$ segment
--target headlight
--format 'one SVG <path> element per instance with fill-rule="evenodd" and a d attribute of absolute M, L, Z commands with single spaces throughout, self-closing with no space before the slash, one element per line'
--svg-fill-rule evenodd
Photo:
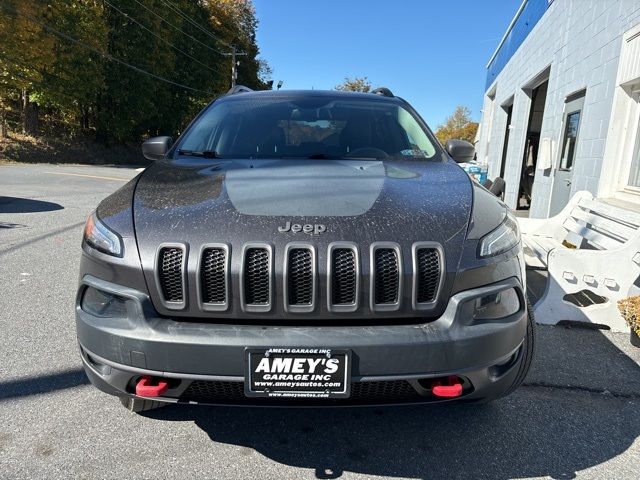
<path fill-rule="evenodd" d="M 516 291 L 513 287 L 505 290 L 478 298 L 474 302 L 474 311 L 473 316 L 475 320 L 491 320 L 503 318 L 517 313 L 520 309 L 520 300 Z"/>
<path fill-rule="evenodd" d="M 505 220 L 494 230 L 481 239 L 479 247 L 479 257 L 484 258 L 498 255 L 511 249 L 517 245 L 520 241 L 520 233 L 517 221 L 514 215 L 509 211 L 506 216 Z"/>
<path fill-rule="evenodd" d="M 90 246 L 103 253 L 115 256 L 122 257 L 123 251 L 122 241 L 119 235 L 108 228 L 99 220 L 95 212 L 93 212 L 87 220 L 84 231 L 84 241 Z"/>

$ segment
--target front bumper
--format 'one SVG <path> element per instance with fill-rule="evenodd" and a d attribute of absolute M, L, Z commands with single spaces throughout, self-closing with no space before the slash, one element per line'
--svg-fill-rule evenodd
<path fill-rule="evenodd" d="M 355 394 L 350 402 L 334 400 L 322 404 L 418 403 L 438 400 L 430 395 L 424 383 L 430 378 L 456 375 L 465 381 L 463 398 L 471 400 L 500 395 L 512 382 L 520 361 L 520 348 L 526 333 L 527 319 L 526 304 L 519 281 L 515 278 L 456 294 L 451 298 L 443 315 L 427 323 L 404 325 L 349 326 L 295 326 L 233 325 L 171 320 L 158 316 L 147 296 L 139 292 L 85 275 L 81 282 L 76 308 L 77 333 L 85 369 L 92 383 L 105 392 L 120 396 L 133 395 L 135 381 L 143 375 L 170 378 L 170 390 L 159 400 L 223 404 L 276 404 L 270 399 L 247 399 L 242 396 L 245 348 L 278 347 L 311 347 L 351 350 L 353 358 L 351 376 Z M 516 314 L 498 320 L 474 322 L 471 317 L 471 299 L 514 287 L 521 298 L 521 308 Z M 127 298 L 127 314 L 126 318 L 104 318 L 92 316 L 80 308 L 80 300 L 87 285 Z"/>

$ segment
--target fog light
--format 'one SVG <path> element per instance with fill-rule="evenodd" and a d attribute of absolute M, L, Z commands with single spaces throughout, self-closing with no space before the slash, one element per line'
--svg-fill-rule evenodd
<path fill-rule="evenodd" d="M 87 287 L 83 295 L 81 303 L 82 310 L 92 315 L 100 317 L 127 317 L 126 300 L 116 295 L 91 287 Z"/>
<path fill-rule="evenodd" d="M 520 309 L 520 300 L 515 288 L 510 288 L 496 293 L 484 296 L 476 299 L 474 305 L 474 319 L 479 320 L 500 319 L 517 313 Z"/>

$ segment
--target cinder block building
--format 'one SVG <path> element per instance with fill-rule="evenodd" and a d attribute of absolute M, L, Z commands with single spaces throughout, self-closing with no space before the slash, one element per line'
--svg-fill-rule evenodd
<path fill-rule="evenodd" d="M 575 192 L 586 189 L 597 196 L 635 208 L 640 208 L 640 0 L 524 0 L 487 66 L 486 90 L 476 148 L 478 161 L 488 163 L 488 178 L 502 177 L 506 183 L 504 199 L 513 208 L 530 208 L 530 217 L 548 217 L 560 211 Z"/>

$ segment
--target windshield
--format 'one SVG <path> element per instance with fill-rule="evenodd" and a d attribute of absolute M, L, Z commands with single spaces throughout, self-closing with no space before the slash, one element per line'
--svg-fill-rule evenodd
<path fill-rule="evenodd" d="M 190 155 L 213 156 L 224 158 L 347 158 L 383 159 L 388 158 L 431 159 L 437 154 L 434 144 L 413 115 L 396 103 L 364 98 L 345 99 L 322 96 L 309 96 L 296 98 L 270 97 L 258 98 L 251 96 L 246 98 L 236 98 L 216 102 L 201 115 L 180 142 L 176 151 L 176 155 Z"/>

